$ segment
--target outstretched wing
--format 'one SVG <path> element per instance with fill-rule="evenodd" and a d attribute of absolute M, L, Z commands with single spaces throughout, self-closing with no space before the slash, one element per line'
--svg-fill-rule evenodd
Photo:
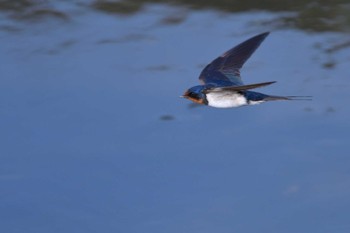
<path fill-rule="evenodd" d="M 203 70 L 200 75 L 199 80 L 205 84 L 209 83 L 214 84 L 228 86 L 236 86 L 243 85 L 240 75 L 240 70 L 244 64 L 259 46 L 266 37 L 268 36 L 269 32 L 265 32 L 249 39 L 229 50 L 206 66 Z"/>
<path fill-rule="evenodd" d="M 234 86 L 229 86 L 217 87 L 209 88 L 204 91 L 204 93 L 221 92 L 226 90 L 227 91 L 243 91 L 257 88 L 273 84 L 276 81 L 270 81 L 272 82 L 268 82 L 253 84 L 246 85 Z"/>

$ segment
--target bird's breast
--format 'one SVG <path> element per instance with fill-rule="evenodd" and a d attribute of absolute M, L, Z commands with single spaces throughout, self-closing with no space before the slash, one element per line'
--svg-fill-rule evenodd
<path fill-rule="evenodd" d="M 237 92 L 227 91 L 221 91 L 219 92 L 210 92 L 206 94 L 207 101 L 209 106 L 215 107 L 218 108 L 224 108 L 239 107 L 248 104 L 248 100 L 246 98 L 243 94 Z"/>

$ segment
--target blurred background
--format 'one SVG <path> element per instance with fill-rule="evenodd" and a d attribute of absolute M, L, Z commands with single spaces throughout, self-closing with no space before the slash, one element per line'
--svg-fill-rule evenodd
<path fill-rule="evenodd" d="M 0 0 L 0 231 L 8 233 L 131 232 L 187 232 L 192 233 L 223 232 L 346 233 L 350 232 L 350 126 L 349 119 L 350 81 L 350 2 L 346 0 L 294 1 L 218 0 L 214 1 L 100 0 Z M 279 95 L 312 95 L 314 101 L 275 102 L 249 107 L 226 109 L 199 107 L 179 97 L 188 88 L 197 84 L 201 69 L 220 54 L 248 38 L 266 31 L 272 32 L 246 64 L 241 74 L 246 84 L 270 81 L 279 81 L 274 85 L 261 89 L 263 93 Z"/>

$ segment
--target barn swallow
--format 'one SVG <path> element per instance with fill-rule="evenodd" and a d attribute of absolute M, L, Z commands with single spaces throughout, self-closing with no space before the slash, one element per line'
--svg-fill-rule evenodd
<path fill-rule="evenodd" d="M 202 85 L 195 86 L 187 90 L 182 97 L 190 100 L 196 103 L 218 108 L 227 108 L 258 104 L 268 101 L 283 100 L 309 100 L 309 96 L 279 96 L 263 94 L 258 92 L 250 91 L 250 90 L 275 83 L 275 81 L 244 85 L 241 78 L 240 70 L 244 64 L 269 34 L 269 32 L 265 32 L 249 39 L 229 50 L 214 60 L 203 69 L 199 77 L 199 79 Z"/>

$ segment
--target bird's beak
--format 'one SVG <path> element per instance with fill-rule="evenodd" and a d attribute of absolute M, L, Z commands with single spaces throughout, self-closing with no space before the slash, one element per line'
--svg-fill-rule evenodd
<path fill-rule="evenodd" d="M 186 98 L 187 100 L 188 96 L 188 91 L 187 91 L 182 95 L 181 94 L 180 98 Z"/>

